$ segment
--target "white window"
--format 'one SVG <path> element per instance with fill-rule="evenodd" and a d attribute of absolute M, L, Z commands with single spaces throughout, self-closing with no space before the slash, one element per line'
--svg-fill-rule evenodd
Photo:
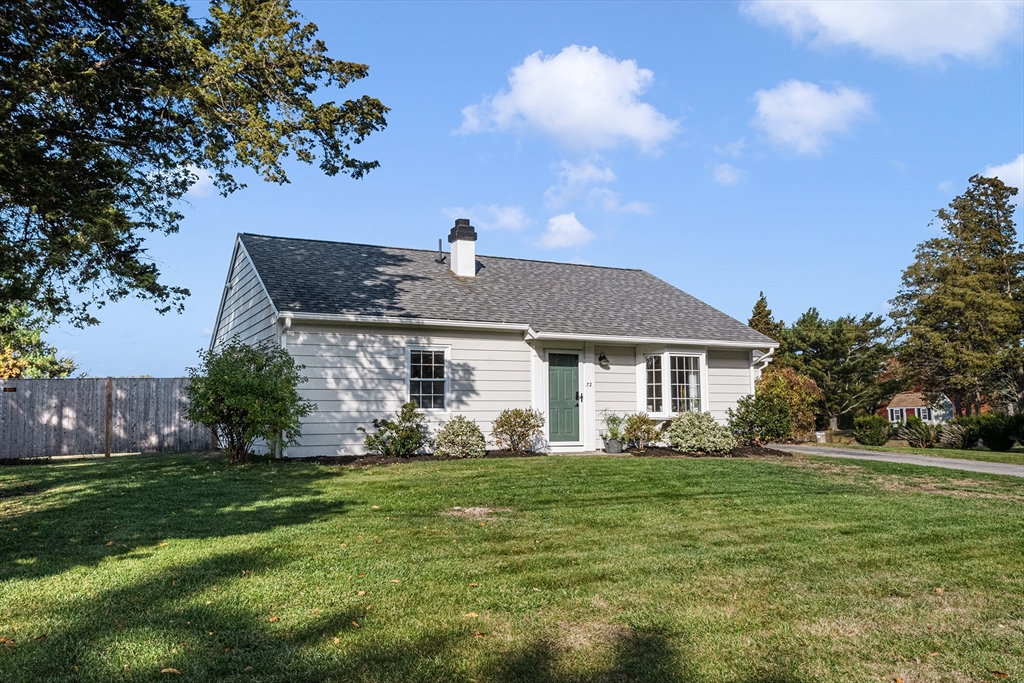
<path fill-rule="evenodd" d="M 918 412 L 919 412 L 919 417 L 924 421 L 931 421 L 931 408 L 920 408 Z"/>
<path fill-rule="evenodd" d="M 449 384 L 448 377 L 448 350 L 444 348 L 429 348 L 411 347 L 408 352 L 408 374 L 407 378 L 408 400 L 416 404 L 421 410 L 447 410 Z"/>
<path fill-rule="evenodd" d="M 904 418 L 904 410 L 901 408 L 889 408 L 889 420 L 894 424 L 903 424 Z"/>
<path fill-rule="evenodd" d="M 643 379 L 646 411 L 651 414 L 662 415 L 703 410 L 702 401 L 701 357 L 697 355 L 665 352 L 645 355 Z"/>

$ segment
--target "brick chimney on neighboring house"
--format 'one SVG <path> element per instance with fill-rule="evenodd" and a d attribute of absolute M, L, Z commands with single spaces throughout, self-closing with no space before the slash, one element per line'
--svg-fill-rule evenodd
<path fill-rule="evenodd" d="M 455 275 L 461 277 L 474 277 L 476 273 L 475 242 L 478 238 L 475 230 L 468 219 L 456 219 L 455 224 L 449 235 L 448 240 L 450 244 L 451 259 L 450 268 Z"/>

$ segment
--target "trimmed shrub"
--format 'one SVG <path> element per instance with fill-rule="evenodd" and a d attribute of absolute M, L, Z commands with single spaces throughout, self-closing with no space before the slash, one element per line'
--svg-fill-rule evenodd
<path fill-rule="evenodd" d="M 906 440 L 911 447 L 920 448 L 930 448 L 934 446 L 939 430 L 925 423 L 918 417 L 914 416 L 909 416 L 904 426 L 898 430 L 897 434 L 898 438 Z"/>
<path fill-rule="evenodd" d="M 824 394 L 812 378 L 797 372 L 791 368 L 772 364 L 766 368 L 756 385 L 756 395 L 773 395 L 785 401 L 789 408 L 792 431 L 796 436 L 808 436 L 814 431 L 816 414 L 820 412 L 824 399 Z"/>
<path fill-rule="evenodd" d="M 728 427 L 718 424 L 709 412 L 684 412 L 671 422 L 667 430 L 669 442 L 673 449 L 684 452 L 723 453 L 730 451 L 737 446 L 737 441 Z"/>
<path fill-rule="evenodd" d="M 456 415 L 439 430 L 434 438 L 434 454 L 440 456 L 458 458 L 481 458 L 486 454 L 486 442 L 482 432 L 476 423 L 461 415 Z"/>
<path fill-rule="evenodd" d="M 737 403 L 737 408 L 728 410 L 728 427 L 741 443 L 748 445 L 761 445 L 768 442 L 789 438 L 792 431 L 789 402 L 778 396 L 773 394 L 753 394 L 741 398 Z"/>
<path fill-rule="evenodd" d="M 371 453 L 397 457 L 408 457 L 415 454 L 429 444 L 429 435 L 425 423 L 425 417 L 414 402 L 407 402 L 401 408 L 395 420 L 381 419 L 373 419 L 373 425 L 376 432 L 371 434 L 363 426 L 357 429 L 366 435 L 365 442 L 366 447 Z"/>
<path fill-rule="evenodd" d="M 992 451 L 1001 452 L 1009 451 L 1013 447 L 1014 441 L 1015 423 L 1011 417 L 1003 415 L 989 413 L 977 416 L 977 424 L 978 436 L 985 447 Z"/>
<path fill-rule="evenodd" d="M 641 412 L 626 416 L 623 422 L 623 437 L 628 443 L 641 450 L 645 449 L 647 445 L 652 445 L 660 441 L 661 435 L 657 427 L 657 423 L 646 413 Z"/>
<path fill-rule="evenodd" d="M 866 415 L 855 418 L 854 423 L 855 438 L 858 443 L 869 446 L 884 446 L 892 436 L 893 428 L 891 423 L 884 417 L 877 415 Z"/>
<path fill-rule="evenodd" d="M 499 448 L 519 453 L 532 451 L 534 439 L 543 435 L 544 418 L 540 411 L 533 409 L 516 408 L 503 410 L 492 423 L 492 437 Z"/>

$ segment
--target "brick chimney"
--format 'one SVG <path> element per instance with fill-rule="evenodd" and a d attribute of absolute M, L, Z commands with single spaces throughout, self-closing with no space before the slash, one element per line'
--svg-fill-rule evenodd
<path fill-rule="evenodd" d="M 477 237 L 475 229 L 468 219 L 456 219 L 455 224 L 450 233 L 448 239 L 451 253 L 450 266 L 453 273 L 460 277 L 474 277 L 476 273 L 475 244 Z"/>

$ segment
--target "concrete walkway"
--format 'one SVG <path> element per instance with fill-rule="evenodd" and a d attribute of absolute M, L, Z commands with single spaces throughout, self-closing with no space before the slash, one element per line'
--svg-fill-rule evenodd
<path fill-rule="evenodd" d="M 895 453 L 810 445 L 782 445 L 770 444 L 770 448 L 791 452 L 830 457 L 879 461 L 935 467 L 956 470 L 1009 476 L 1024 477 L 1024 465 L 1010 464 Z"/>

